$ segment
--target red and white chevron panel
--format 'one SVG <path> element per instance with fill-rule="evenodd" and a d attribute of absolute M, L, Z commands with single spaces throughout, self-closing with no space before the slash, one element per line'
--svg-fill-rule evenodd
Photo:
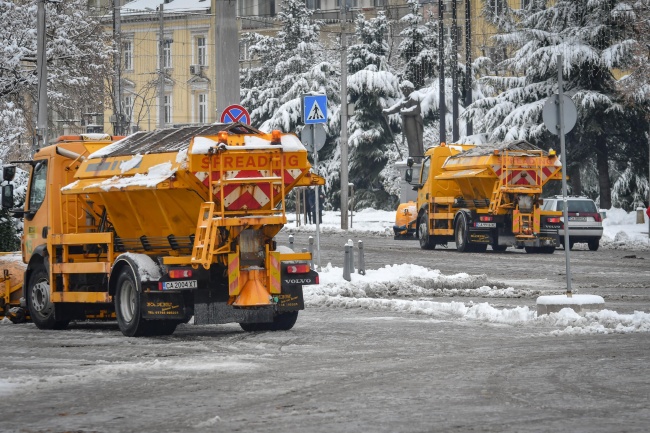
<path fill-rule="evenodd" d="M 259 182 L 253 181 L 249 184 L 230 184 L 225 186 L 224 191 L 224 203 L 226 210 L 232 211 L 243 210 L 252 210 L 259 209 L 267 205 L 271 199 L 271 185 L 265 178 L 280 176 L 280 170 L 242 170 L 228 171 L 224 175 L 229 179 L 242 178 L 260 178 Z M 295 182 L 302 172 L 300 169 L 285 169 L 282 177 L 285 185 L 285 188 Z M 194 173 L 206 186 L 210 187 L 210 181 L 207 172 Z M 220 199 L 220 186 L 214 185 L 212 193 L 216 199 Z M 280 185 L 276 184 L 273 187 L 273 195 L 276 197 L 280 195 Z M 220 176 L 219 172 L 213 172 L 212 181 L 218 181 Z"/>

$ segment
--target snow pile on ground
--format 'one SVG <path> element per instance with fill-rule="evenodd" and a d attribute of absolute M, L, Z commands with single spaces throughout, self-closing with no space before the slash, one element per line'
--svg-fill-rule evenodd
<path fill-rule="evenodd" d="M 614 208 L 606 211 L 607 216 L 603 221 L 603 236 L 601 240 L 601 246 L 610 249 L 623 249 L 646 250 L 650 249 L 650 240 L 648 236 L 648 216 L 644 214 L 644 224 L 636 224 L 636 210 L 629 213 L 622 209 Z"/>
<path fill-rule="evenodd" d="M 613 333 L 650 332 L 650 314 L 642 312 L 631 314 L 622 314 L 609 310 L 579 314 L 568 308 L 548 315 L 537 316 L 535 298 L 531 296 L 531 307 L 497 308 L 488 303 L 462 302 L 438 302 L 427 299 L 436 295 L 436 291 L 454 291 L 471 296 L 508 298 L 515 296 L 516 290 L 512 288 L 500 289 L 483 285 L 485 281 L 485 275 L 474 276 L 463 273 L 446 276 L 437 271 L 410 264 L 390 265 L 377 270 L 367 270 L 365 276 L 352 273 L 350 282 L 343 279 L 342 269 L 329 265 L 320 270 L 320 285 L 304 287 L 305 304 L 310 307 L 320 306 L 338 308 L 355 308 L 430 316 L 442 320 L 463 320 L 522 326 L 557 327 L 564 329 L 552 331 L 553 335 L 595 333 Z M 522 290 L 517 294 L 522 297 Z"/>

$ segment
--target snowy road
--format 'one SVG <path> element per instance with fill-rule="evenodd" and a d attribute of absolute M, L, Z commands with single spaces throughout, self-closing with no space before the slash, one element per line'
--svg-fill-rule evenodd
<path fill-rule="evenodd" d="M 540 295 L 564 291 L 564 257 L 561 250 L 552 255 L 529 255 L 511 249 L 501 254 L 459 254 L 451 250 L 421 251 L 415 242 L 368 234 L 357 236 L 329 233 L 321 236 L 323 264 L 333 263 L 321 273 L 321 285 L 305 291 L 307 306 L 292 332 L 244 334 L 238 326 L 181 326 L 171 338 L 124 338 L 115 325 L 74 325 L 67 331 L 40 332 L 32 325 L 0 324 L 0 391 L 4 397 L 0 403 L 0 431 L 17 432 L 186 432 L 190 431 L 319 432 L 539 431 L 644 432 L 650 428 L 650 277 L 650 251 L 573 251 L 574 292 L 603 295 L 608 311 L 580 316 L 567 313 L 535 317 L 535 298 Z M 368 273 L 347 283 L 341 279 L 342 245 L 350 237 L 364 240 Z M 308 233 L 296 233 L 296 246 L 306 245 Z M 288 233 L 282 232 L 278 241 L 285 243 Z"/>

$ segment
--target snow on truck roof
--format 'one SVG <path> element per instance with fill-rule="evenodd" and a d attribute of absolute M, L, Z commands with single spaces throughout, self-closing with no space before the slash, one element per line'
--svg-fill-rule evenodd
<path fill-rule="evenodd" d="M 189 147 L 191 139 L 195 138 L 195 144 L 192 153 L 207 153 L 208 149 L 218 143 L 206 137 L 217 135 L 220 131 L 226 131 L 232 134 L 245 135 L 244 140 L 246 149 L 257 148 L 264 148 L 271 145 L 270 141 L 255 135 L 264 133 L 250 126 L 240 123 L 230 123 L 228 124 L 215 124 L 204 126 L 192 126 L 162 129 L 148 132 L 143 131 L 134 134 L 92 153 L 88 158 L 99 158 L 148 154 L 186 151 Z M 304 149 L 298 138 L 285 133 L 282 137 L 282 149 L 287 150 L 300 150 Z M 226 146 L 229 148 L 241 149 L 241 147 Z"/>
<path fill-rule="evenodd" d="M 496 142 L 490 142 L 478 145 L 475 147 L 466 151 L 450 157 L 453 158 L 459 158 L 469 156 L 485 156 L 493 154 L 495 150 L 504 151 L 518 151 L 522 152 L 531 151 L 540 151 L 542 149 L 524 140 L 517 140 L 519 141 Z"/>

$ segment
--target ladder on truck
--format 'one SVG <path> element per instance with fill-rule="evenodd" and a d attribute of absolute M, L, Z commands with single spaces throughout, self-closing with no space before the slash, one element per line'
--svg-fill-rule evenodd
<path fill-rule="evenodd" d="M 286 223 L 285 186 L 283 176 L 285 169 L 282 149 L 228 151 L 219 153 L 218 167 L 213 167 L 212 157 L 209 166 L 210 191 L 213 201 L 202 203 L 192 252 L 191 263 L 208 269 L 218 255 L 231 253 L 230 241 L 238 236 L 245 228 L 276 224 L 281 225 Z M 231 171 L 225 170 L 224 157 L 235 158 L 238 154 L 248 157 L 265 156 L 267 163 L 250 170 L 240 170 L 248 175 L 233 176 Z M 255 209 L 233 205 L 243 193 L 250 193 L 259 194 L 268 189 L 267 201 L 264 205 L 258 202 L 259 208 Z M 251 172 L 258 172 L 261 176 L 251 176 Z M 229 186 L 235 187 L 226 195 Z M 279 209 L 274 208 L 279 204 Z"/>
<path fill-rule="evenodd" d="M 516 209 L 517 203 L 506 201 L 506 195 L 517 194 L 533 197 L 542 193 L 542 186 L 543 150 L 514 151 L 505 149 L 501 155 L 501 173 L 493 188 L 489 208 L 490 214 L 498 214 L 501 209 L 513 210 L 512 216 L 513 220 L 512 232 L 519 238 L 534 238 L 533 233 L 538 231 L 540 222 L 535 220 L 534 211 L 536 207 L 531 203 L 530 212 L 523 211 Z"/>

